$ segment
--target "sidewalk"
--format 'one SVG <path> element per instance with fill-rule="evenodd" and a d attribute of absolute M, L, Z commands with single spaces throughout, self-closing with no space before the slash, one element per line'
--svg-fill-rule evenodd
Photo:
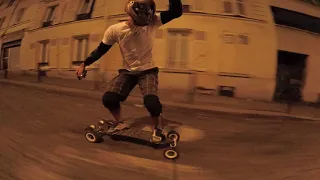
<path fill-rule="evenodd" d="M 282 104 L 271 102 L 265 102 L 216 96 L 204 95 L 199 94 L 192 96 L 185 92 L 176 92 L 165 90 L 159 90 L 159 96 L 163 105 L 170 106 L 195 109 L 200 110 L 205 110 L 228 113 L 232 113 L 250 115 L 268 116 L 285 117 L 299 119 L 316 120 L 320 120 L 320 113 L 317 108 L 305 105 L 293 105 L 290 114 L 287 113 L 288 106 L 286 104 Z M 104 91 L 104 86 L 97 90 L 94 88 L 95 84 L 94 82 L 86 80 L 69 79 L 53 78 L 55 77 L 43 78 L 43 82 L 37 82 L 37 78 L 31 75 L 23 76 L 19 76 L 15 76 L 8 79 L 3 79 L 3 76 L 0 76 L 0 83 L 6 83 L 20 86 L 36 88 L 37 89 L 57 93 L 63 93 L 68 95 L 99 99 L 100 101 Z M 142 105 L 143 103 L 139 89 L 135 88 L 126 102 L 126 104 L 137 104 Z"/>

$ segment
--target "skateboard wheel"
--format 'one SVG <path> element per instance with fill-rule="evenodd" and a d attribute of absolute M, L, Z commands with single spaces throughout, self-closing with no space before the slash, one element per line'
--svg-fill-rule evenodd
<path fill-rule="evenodd" d="M 178 159 L 179 157 L 179 152 L 176 150 L 178 149 L 172 148 L 165 150 L 164 153 L 165 158 L 175 160 L 173 159 Z"/>
<path fill-rule="evenodd" d="M 101 135 L 102 134 L 100 134 L 97 132 L 93 130 L 87 130 L 85 133 L 85 137 L 89 142 L 94 143 L 99 143 L 103 141 L 103 139 Z"/>
<path fill-rule="evenodd" d="M 169 131 L 167 135 L 167 138 L 172 139 L 170 140 L 177 141 L 178 142 L 180 138 L 180 137 L 179 133 L 173 130 L 171 131 Z"/>

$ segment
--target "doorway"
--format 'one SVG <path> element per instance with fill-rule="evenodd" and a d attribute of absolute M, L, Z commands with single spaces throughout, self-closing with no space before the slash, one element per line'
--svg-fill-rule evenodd
<path fill-rule="evenodd" d="M 274 101 L 281 102 L 298 102 L 302 101 L 302 91 L 304 87 L 305 80 L 306 74 L 306 60 L 308 55 L 297 53 L 286 51 L 278 50 L 277 76 L 276 77 L 276 88 L 274 96 Z"/>
<path fill-rule="evenodd" d="M 9 52 L 9 48 L 3 48 L 1 51 L 1 59 L 0 66 L 0 70 L 8 69 L 8 64 Z"/>
<path fill-rule="evenodd" d="M 2 44 L 1 55 L 0 69 L 6 69 L 15 70 L 19 70 L 20 68 L 20 50 L 21 40 L 15 40 L 17 41 L 13 41 Z"/>

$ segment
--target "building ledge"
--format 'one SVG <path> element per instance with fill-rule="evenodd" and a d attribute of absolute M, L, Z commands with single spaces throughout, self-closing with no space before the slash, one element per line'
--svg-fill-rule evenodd
<path fill-rule="evenodd" d="M 320 35 L 319 33 L 316 33 L 305 30 L 300 29 L 296 28 L 283 25 L 276 24 L 276 27 L 282 27 L 280 28 L 290 29 L 296 31 L 298 31 L 310 34 L 316 35 Z"/>
<path fill-rule="evenodd" d="M 166 68 L 159 68 L 160 70 L 160 72 L 168 73 L 172 73 L 185 74 L 194 74 L 198 72 L 206 72 L 203 70 L 187 69 L 182 69 Z"/>
<path fill-rule="evenodd" d="M 39 30 L 53 28 L 69 24 L 73 24 L 86 22 L 91 21 L 101 20 L 104 19 L 104 16 L 101 16 L 92 18 L 88 19 L 82 20 L 77 20 L 69 21 L 61 23 L 50 25 L 52 26 L 45 27 L 41 27 L 33 29 L 30 29 L 29 32 L 34 32 Z"/>
<path fill-rule="evenodd" d="M 228 14 L 230 15 L 222 14 L 215 14 L 211 13 L 197 12 L 193 11 L 191 12 L 185 12 L 184 11 L 183 16 L 203 16 L 219 18 L 236 19 L 240 19 L 244 21 L 258 22 L 261 23 L 267 23 L 267 21 L 253 18 L 242 16 L 241 16 L 234 14 Z M 114 15 L 110 15 L 109 14 L 108 19 L 111 19 L 124 18 L 129 16 L 126 14 L 116 14 Z"/>

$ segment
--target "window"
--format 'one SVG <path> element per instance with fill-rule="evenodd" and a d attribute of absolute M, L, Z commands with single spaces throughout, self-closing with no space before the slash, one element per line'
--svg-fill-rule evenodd
<path fill-rule="evenodd" d="M 190 5 L 183 5 L 183 12 L 187 13 L 190 12 Z"/>
<path fill-rule="evenodd" d="M 244 1 L 246 0 L 236 0 L 237 10 L 238 8 L 238 14 L 241 15 L 245 15 L 245 2 Z"/>
<path fill-rule="evenodd" d="M 313 4 L 314 5 L 320 6 L 320 0 L 300 0 L 302 1 Z"/>
<path fill-rule="evenodd" d="M 239 44 L 248 45 L 249 43 L 249 39 L 248 35 L 244 34 L 240 34 L 239 36 L 238 34 L 238 42 Z"/>
<path fill-rule="evenodd" d="M 308 31 L 315 33 L 320 33 L 320 18 L 315 17 L 301 13 L 285 9 L 271 6 L 271 7 L 273 14 L 275 23 L 280 25 L 284 25 L 290 27 L 292 27 Z"/>
<path fill-rule="evenodd" d="M 40 42 L 41 46 L 41 62 L 44 63 L 49 63 L 49 41 L 47 40 L 43 41 Z"/>
<path fill-rule="evenodd" d="M 93 2 L 90 0 L 83 0 L 82 7 L 80 9 L 79 15 L 80 14 L 88 13 L 90 11 L 89 7 L 90 1 Z"/>
<path fill-rule="evenodd" d="M 82 20 L 91 18 L 91 14 L 94 2 L 94 0 L 81 0 L 80 6 L 78 11 L 77 20 Z"/>
<path fill-rule="evenodd" d="M 188 61 L 189 55 L 188 57 L 189 49 L 189 41 L 188 39 L 190 32 L 181 30 L 182 31 L 169 31 L 168 36 L 168 61 L 167 66 L 168 68 L 179 69 L 186 69 L 188 65 Z"/>
<path fill-rule="evenodd" d="M 8 7 L 12 6 L 15 1 L 16 0 L 10 0 L 7 7 Z"/>
<path fill-rule="evenodd" d="M 223 3 L 224 12 L 227 13 L 232 13 L 233 11 L 232 7 L 232 3 L 231 0 L 224 0 Z"/>
<path fill-rule="evenodd" d="M 54 12 L 57 7 L 57 5 L 53 6 L 51 6 L 46 9 L 44 18 L 43 27 L 46 27 L 51 26 L 54 19 Z"/>
<path fill-rule="evenodd" d="M 194 32 L 195 38 L 195 40 L 200 41 L 204 41 L 206 38 L 206 32 L 202 31 L 196 31 Z"/>
<path fill-rule="evenodd" d="M 25 8 L 21 8 L 18 12 L 16 16 L 15 23 L 19 23 L 20 22 L 22 17 L 25 10 Z"/>
<path fill-rule="evenodd" d="M 4 21 L 5 21 L 5 17 L 1 18 L 0 19 L 0 27 L 1 29 Z"/>
<path fill-rule="evenodd" d="M 228 44 L 235 44 L 237 40 L 237 39 L 235 34 L 228 31 L 223 31 L 222 34 L 221 39 L 222 37 L 222 42 Z"/>
<path fill-rule="evenodd" d="M 84 61 L 88 54 L 88 35 L 84 35 L 84 36 L 75 37 L 74 46 L 74 58 L 72 64 L 74 65 L 78 65 Z"/>

